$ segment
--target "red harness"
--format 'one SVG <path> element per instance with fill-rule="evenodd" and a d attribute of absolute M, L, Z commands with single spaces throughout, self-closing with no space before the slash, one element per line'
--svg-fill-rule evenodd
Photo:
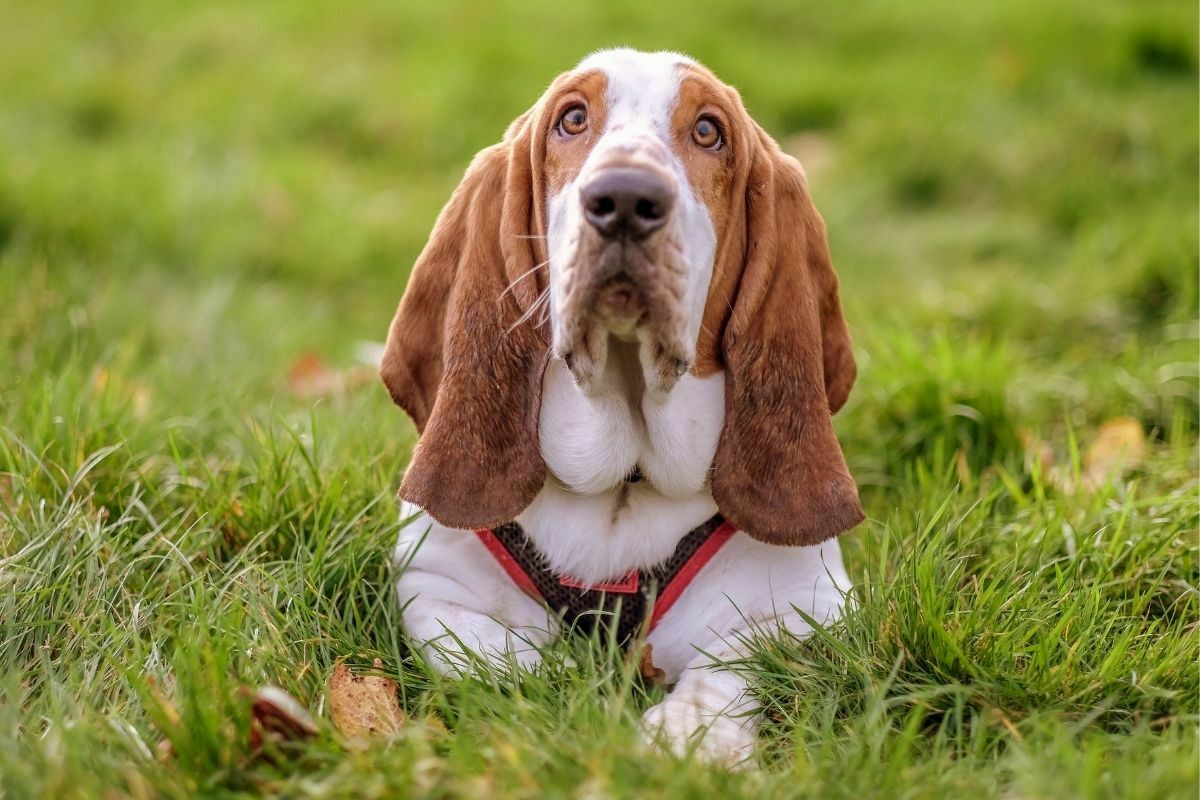
<path fill-rule="evenodd" d="M 650 570 L 633 570 L 620 580 L 591 585 L 555 573 L 519 525 L 513 523 L 494 529 L 476 530 L 476 535 L 513 581 L 525 592 L 563 615 L 567 622 L 585 629 L 594 628 L 597 611 L 611 611 L 617 614 L 618 639 L 626 643 L 638 633 L 651 631 L 705 566 L 736 531 L 736 527 L 718 514 L 684 536 L 670 558 Z"/>

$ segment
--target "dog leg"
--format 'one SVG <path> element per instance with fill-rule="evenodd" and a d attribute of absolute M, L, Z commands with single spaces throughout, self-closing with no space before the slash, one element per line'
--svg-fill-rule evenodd
<path fill-rule="evenodd" d="M 418 643 L 429 664 L 445 675 L 461 675 L 471 672 L 473 662 L 482 659 L 493 671 L 504 672 L 512 668 L 529 669 L 541 661 L 539 649 L 549 642 L 551 635 L 544 622 L 539 626 L 535 624 L 511 626 L 489 615 L 453 602 L 428 599 L 418 596 L 409 603 L 403 614 L 405 627 L 409 637 Z"/>
<path fill-rule="evenodd" d="M 444 674 L 461 674 L 472 671 L 473 654 L 501 672 L 513 666 L 530 668 L 540 660 L 539 648 L 545 646 L 556 633 L 556 623 L 542 603 L 521 592 L 473 534 L 423 523 L 423 519 L 402 528 L 394 559 L 400 571 L 396 584 L 398 598 L 404 606 L 403 621 L 409 639 L 420 646 L 430 665 Z M 405 519 L 415 515 L 411 507 L 405 509 Z"/>
<path fill-rule="evenodd" d="M 695 660 L 684 671 L 675 687 L 663 701 L 647 710 L 642 719 L 643 733 L 651 743 L 679 756 L 692 753 L 702 760 L 736 768 L 749 767 L 754 748 L 759 722 L 759 704 L 751 695 L 745 678 L 736 672 L 715 665 L 713 657 L 706 655 Z M 730 658 L 736 655 L 732 651 L 719 654 L 718 659 Z"/>

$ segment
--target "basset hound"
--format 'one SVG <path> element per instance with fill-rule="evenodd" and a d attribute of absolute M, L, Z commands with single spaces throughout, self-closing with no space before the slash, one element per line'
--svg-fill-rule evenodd
<path fill-rule="evenodd" d="M 556 79 L 534 106 L 510 124 L 501 142 L 478 153 L 440 216 L 416 264 L 389 332 L 380 372 L 392 397 L 413 419 L 421 435 L 401 485 L 403 524 L 395 557 L 403 566 L 397 586 L 407 632 L 437 668 L 453 674 L 475 653 L 497 665 L 535 666 L 541 646 L 594 614 L 564 611 L 580 597 L 609 611 L 636 608 L 632 639 L 652 645 L 652 661 L 674 688 L 642 718 L 646 737 L 661 746 L 736 765 L 754 750 L 757 705 L 742 674 L 712 665 L 739 656 L 748 635 L 780 626 L 801 636 L 811 630 L 805 616 L 825 623 L 839 617 L 849 583 L 835 537 L 863 520 L 858 493 L 834 433 L 831 416 L 845 403 L 857 371 L 821 219 L 810 198 L 803 170 L 747 113 L 737 92 L 686 55 L 618 49 L 595 53 Z"/>

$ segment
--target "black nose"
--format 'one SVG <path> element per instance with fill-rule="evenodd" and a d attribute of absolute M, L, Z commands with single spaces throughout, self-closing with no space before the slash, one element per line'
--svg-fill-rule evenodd
<path fill-rule="evenodd" d="M 632 168 L 614 168 L 605 170 L 587 183 L 580 192 L 586 219 L 599 233 L 607 238 L 644 239 L 665 223 L 674 202 L 674 191 L 665 179 L 648 170 Z"/>

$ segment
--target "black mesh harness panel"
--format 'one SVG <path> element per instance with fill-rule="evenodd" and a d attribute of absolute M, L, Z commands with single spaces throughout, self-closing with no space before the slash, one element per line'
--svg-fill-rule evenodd
<path fill-rule="evenodd" d="M 494 529 L 476 531 L 477 535 L 517 585 L 561 615 L 568 628 L 578 632 L 590 633 L 600 625 L 616 625 L 615 638 L 623 646 L 651 630 L 695 576 L 735 532 L 734 526 L 718 514 L 683 536 L 670 558 L 652 568 L 633 572 L 620 581 L 590 586 L 586 586 L 555 573 L 518 523 L 509 523 Z"/>

